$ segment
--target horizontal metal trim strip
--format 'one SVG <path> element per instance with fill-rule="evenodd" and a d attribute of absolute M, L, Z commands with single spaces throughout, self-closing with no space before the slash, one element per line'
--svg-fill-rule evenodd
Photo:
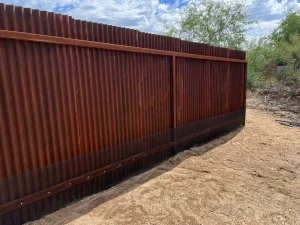
<path fill-rule="evenodd" d="M 121 51 L 140 53 L 158 55 L 170 56 L 174 56 L 188 58 L 217 61 L 229 62 L 242 63 L 247 63 L 247 61 L 245 60 L 234 59 L 228 58 L 209 56 L 193 54 L 161 50 L 144 48 L 129 46 L 121 45 L 90 41 L 74 39 L 52 36 L 44 35 L 29 33 L 13 31 L 5 30 L 0 30 L 0 38 L 9 39 L 28 41 L 37 42 L 74 46 L 103 49 Z"/>
<path fill-rule="evenodd" d="M 180 143 L 185 141 L 199 136 L 203 134 L 211 131 L 220 127 L 225 126 L 239 120 L 244 118 L 244 116 L 242 116 L 237 118 L 236 118 L 225 122 L 219 125 L 214 126 L 198 132 L 178 139 L 175 142 L 175 144 Z"/>
<path fill-rule="evenodd" d="M 99 176 L 116 169 L 121 167 L 122 165 L 126 165 L 135 161 L 139 159 L 144 158 L 157 152 L 164 151 L 175 144 L 174 142 L 169 142 L 169 143 L 136 155 L 120 161 L 99 169 L 80 176 L 72 179 L 51 187 L 35 193 L 21 198 L 7 203 L 0 206 L 0 214 L 2 214 L 23 206 L 27 205 L 31 203 L 46 197 L 64 190 L 69 188 L 75 185 L 86 181 Z"/>
<path fill-rule="evenodd" d="M 51 187 L 35 193 L 7 203 L 0 206 L 0 214 L 3 214 L 7 212 L 11 211 L 29 204 L 64 190 L 69 188 L 75 185 L 86 181 L 104 174 L 108 172 L 112 171 L 121 167 L 124 165 L 129 164 L 139 159 L 141 159 L 158 152 L 162 152 L 168 150 L 168 148 L 173 146 L 179 143 L 198 136 L 202 134 L 224 126 L 235 122 L 246 117 L 242 116 L 237 118 L 227 121 L 221 124 L 217 125 L 196 133 L 183 138 L 179 139 L 174 142 L 170 142 L 153 149 L 147 151 L 128 158 L 117 162 L 110 165 L 94 171 L 88 173 L 72 179 Z"/>
<path fill-rule="evenodd" d="M 197 121 L 181 125 L 176 127 L 175 132 L 175 140 L 180 139 L 201 131 L 214 126 L 225 122 L 241 116 L 245 115 L 245 109 L 240 109 L 242 110 L 238 110 L 223 114 L 217 116 L 211 117 Z"/>

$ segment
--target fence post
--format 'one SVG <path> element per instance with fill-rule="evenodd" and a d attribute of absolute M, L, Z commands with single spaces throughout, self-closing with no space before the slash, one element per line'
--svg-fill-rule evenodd
<path fill-rule="evenodd" d="M 226 113 L 229 113 L 230 112 L 229 101 L 229 92 L 231 91 L 230 86 L 230 67 L 231 63 L 229 62 L 227 62 L 227 72 L 226 87 Z M 230 50 L 228 49 L 226 49 L 226 58 L 230 58 Z"/>
<path fill-rule="evenodd" d="M 243 98 L 243 106 L 245 115 L 243 116 L 246 116 L 246 103 L 247 87 L 247 61 L 244 65 L 244 83 Z M 245 125 L 245 118 L 244 121 L 243 125 Z"/>
<path fill-rule="evenodd" d="M 177 153 L 176 134 L 176 124 L 177 120 L 176 113 L 176 100 L 177 102 L 176 95 L 176 57 L 174 54 L 171 59 L 171 99 L 171 125 L 172 129 L 171 136 L 171 140 L 176 143 L 175 144 L 173 148 L 172 154 L 174 155 Z"/>

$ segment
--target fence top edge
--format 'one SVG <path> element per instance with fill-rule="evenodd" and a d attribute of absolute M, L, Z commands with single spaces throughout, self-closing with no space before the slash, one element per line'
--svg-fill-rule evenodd
<path fill-rule="evenodd" d="M 246 60 L 242 60 L 238 59 L 221 57 L 202 55 L 187 53 L 171 51 L 160 50 L 156 49 L 144 48 L 131 46 L 114 44 L 99 42 L 67 38 L 61 37 L 44 35 L 31 33 L 22 32 L 5 30 L 0 30 L 0 38 L 5 39 L 21 40 L 25 41 L 38 42 L 53 44 L 65 45 L 82 47 L 95 48 L 120 51 L 140 53 L 156 55 L 173 56 L 198 59 L 207 60 L 228 62 L 243 63 L 247 63 Z"/>
<path fill-rule="evenodd" d="M 27 10 L 30 9 L 36 12 L 36 11 L 46 13 L 54 16 L 58 16 L 58 15 L 62 16 L 66 16 L 72 19 L 84 22 L 90 22 L 100 24 L 102 24 L 94 21 L 90 21 L 82 20 L 77 18 L 73 18 L 72 16 L 65 14 L 53 12 L 42 10 L 35 9 L 26 7 L 21 6 L 17 6 L 10 4 L 8 4 L 0 3 L 0 9 L 1 7 L 3 12 L 3 9 L 5 13 L 6 8 L 10 8 L 12 7 L 15 9 L 23 8 L 24 9 L 26 8 Z M 212 49 L 216 48 L 220 48 L 225 51 L 228 50 L 230 50 L 236 53 L 238 54 L 236 55 L 244 55 L 246 51 L 236 50 L 228 48 L 213 46 L 208 44 L 195 42 L 191 41 L 183 40 L 179 38 L 175 37 L 170 37 L 171 38 L 175 41 L 178 40 L 191 44 L 207 45 L 207 46 L 212 48 Z M 115 26 L 113 26 L 118 28 L 121 29 L 121 28 L 131 30 L 138 32 L 139 32 L 142 34 L 149 34 L 154 36 L 167 37 L 168 37 L 168 36 L 160 34 L 154 34 L 133 29 L 124 27 Z M 105 24 L 112 27 L 113 25 Z M 238 59 L 240 58 L 236 58 L 234 59 Z M 239 59 L 242 60 L 244 59 Z"/>

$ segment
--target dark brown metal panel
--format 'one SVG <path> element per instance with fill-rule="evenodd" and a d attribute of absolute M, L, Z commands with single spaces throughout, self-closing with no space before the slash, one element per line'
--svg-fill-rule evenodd
<path fill-rule="evenodd" d="M 0 3 L 0 30 L 6 30 L 8 25 L 7 24 L 7 18 L 6 9 L 6 5 L 2 3 Z"/>
<path fill-rule="evenodd" d="M 0 195 L 0 210 L 2 205 L 14 201 L 9 207 L 18 208 L 24 199 L 28 205 L 33 201 L 30 196 L 36 196 L 32 199 L 45 199 L 43 205 L 54 209 L 56 200 L 64 202 L 72 198 L 85 196 L 84 187 L 72 188 L 70 193 L 63 195 L 63 190 L 70 187 L 54 188 L 58 185 L 72 185 L 66 181 L 73 180 L 87 183 L 89 190 L 95 190 L 104 183 L 110 184 L 141 168 L 169 156 L 171 151 L 167 150 L 154 156 L 146 155 L 167 143 L 174 145 L 175 137 L 180 138 L 179 142 L 194 138 L 211 128 L 234 118 L 242 118 L 244 114 L 246 75 L 245 59 L 245 53 L 240 51 L 232 51 L 168 37 L 139 32 L 135 30 L 77 20 L 65 15 L 0 4 L 0 29 L 18 32 L 1 31 L 0 48 L 0 124 L 0 188 L 3 194 Z M 20 219 L 14 223 L 27 220 L 41 205 L 37 203 L 11 212 Z M 103 168 L 116 169 L 109 177 L 100 179 L 95 183 L 88 181 L 90 176 L 99 176 Z M 45 190 L 60 192 L 47 199 Z M 144 161 L 135 161 L 133 157 L 147 157 Z M 176 136 L 171 136 L 175 126 L 179 127 Z M 97 42 L 119 44 L 114 46 Z M 225 57 L 238 60 L 225 61 Z M 120 164 L 124 169 L 119 171 Z M 223 58 L 204 57 L 214 56 Z M 34 34 L 50 35 L 43 36 Z"/>
<path fill-rule="evenodd" d="M 233 63 L 231 63 L 230 78 L 230 83 L 229 81 L 230 86 L 229 99 L 229 105 L 230 111 L 233 111 L 244 108 L 244 97 L 245 81 L 244 76 L 245 78 L 244 71 L 244 65 L 240 65 Z"/>
<path fill-rule="evenodd" d="M 240 100 L 243 96 L 240 89 L 244 87 L 237 78 L 237 82 L 230 79 L 230 71 L 229 63 L 223 62 L 208 62 L 203 60 L 191 59 L 185 59 L 177 58 L 177 68 L 178 72 L 177 85 L 177 118 L 178 124 L 183 124 L 209 117 L 221 115 L 241 108 Z M 211 50 L 212 56 L 223 57 L 229 57 L 228 49 L 213 47 L 209 47 Z M 183 42 L 183 52 L 193 51 L 187 45 L 188 42 Z M 236 83 L 241 88 L 236 91 L 232 91 L 231 83 Z M 238 67 L 243 68 L 243 66 L 235 63 Z M 239 71 L 238 74 L 243 74 L 243 71 Z M 232 96 L 237 96 L 236 99 L 232 99 Z M 180 66 L 180 61 L 184 62 Z M 193 46 L 193 43 L 188 43 L 192 46 Z M 208 72 L 206 68 L 210 68 Z M 201 75 L 203 72 L 203 78 Z"/>
<path fill-rule="evenodd" d="M 176 88 L 177 96 L 177 121 L 178 125 L 200 120 L 206 118 L 207 106 L 207 91 L 209 88 L 207 85 L 207 75 L 204 71 L 206 64 L 205 60 L 190 59 L 176 58 L 176 76 L 177 84 Z"/>
<path fill-rule="evenodd" d="M 45 92 L 39 88 L 42 76 L 34 67 L 31 59 L 35 57 L 33 52 L 34 46 L 23 46 L 25 43 L 20 44 L 19 49 L 12 52 L 14 43 L 6 42 L 2 50 L 6 50 L 6 55 L 9 53 L 14 60 L 20 67 L 13 70 L 8 61 L 8 67 L 9 73 L 1 73 L 2 81 L 8 83 L 0 88 L 4 93 L 12 97 L 9 104 L 2 102 L 6 105 L 2 107 L 8 109 L 10 104 L 15 109 L 3 116 L 9 120 L 1 125 L 8 131 L 7 135 L 13 138 L 16 133 L 16 138 L 10 146 L 6 149 L 2 149 L 3 152 L 7 151 L 13 153 L 13 159 L 9 161 L 5 159 L 5 163 L 9 163 L 14 167 L 14 171 L 9 172 L 5 176 L 11 175 L 24 172 L 63 160 L 59 157 L 55 155 L 55 151 L 61 151 L 61 153 L 67 153 L 68 147 L 65 139 L 66 135 L 62 133 L 59 137 L 62 143 L 64 141 L 64 147 L 59 148 L 55 145 L 50 143 L 56 143 L 50 133 L 55 129 L 55 125 L 50 123 L 52 121 L 43 122 L 47 117 L 47 113 L 51 113 L 46 104 L 52 104 L 46 97 L 53 94 L 48 93 L 54 91 L 59 92 L 57 89 L 49 89 Z M 70 118 L 60 119 L 56 118 L 57 122 L 61 124 L 61 127 L 67 126 L 70 131 Z M 65 94 L 62 90 L 60 97 L 62 100 L 57 102 L 63 110 L 67 106 L 65 99 Z M 48 152 L 53 152 L 50 156 L 49 160 L 44 161 Z M 9 123 L 11 115 L 16 119 Z M 64 90 L 68 88 L 68 84 L 64 84 Z M 25 59 L 24 64 L 20 63 L 21 59 Z M 16 74 L 19 74 L 23 77 L 20 79 Z M 5 78 L 6 74 L 9 74 L 9 77 Z M 45 83 L 51 83 L 49 80 Z M 47 126 L 44 130 L 43 126 Z M 26 57 L 24 50 L 26 50 Z"/>
<path fill-rule="evenodd" d="M 149 55 L 144 55 L 144 59 L 140 62 L 145 69 L 144 78 L 138 86 L 137 84 L 139 75 L 137 66 L 135 62 L 136 54 L 103 50 L 100 50 L 101 56 L 96 59 L 87 56 L 86 58 L 92 60 L 91 65 L 96 63 L 103 66 L 98 76 L 91 76 L 89 72 L 85 69 L 76 76 L 76 85 L 78 93 L 82 93 L 78 100 L 79 115 L 82 132 L 82 142 L 87 144 L 83 144 L 85 148 L 89 148 L 83 152 L 95 151 L 101 149 L 100 142 L 98 146 L 94 143 L 95 137 L 89 138 L 90 135 L 94 135 L 103 127 L 107 127 L 110 131 L 110 141 L 106 147 L 115 145 L 138 138 L 142 135 L 138 131 L 140 126 L 136 119 L 140 113 L 141 104 L 145 105 L 143 122 L 148 129 L 142 134 L 145 136 L 170 128 L 165 125 L 170 125 L 170 121 L 160 121 L 160 115 L 170 109 L 170 102 L 169 95 L 170 91 L 168 86 L 170 77 L 170 64 L 166 57 L 162 56 L 159 58 Z M 109 110 L 105 114 L 107 116 L 103 124 L 95 122 L 97 119 L 93 112 L 96 105 L 94 97 L 103 95 L 107 95 L 107 99 L 105 103 L 101 105 L 101 110 Z M 83 59 L 78 60 L 79 67 L 85 67 L 84 64 L 89 64 Z M 141 100 L 138 94 L 142 90 L 146 90 L 146 95 Z M 108 161 L 113 162 L 115 157 L 122 157 L 116 153 L 117 156 L 110 155 Z M 101 83 L 106 90 L 104 94 L 100 93 Z M 125 90 L 128 91 L 128 96 L 129 100 L 124 100 L 126 96 Z M 93 126 L 90 126 L 88 121 L 93 119 Z M 124 126 L 127 122 L 131 126 Z M 129 104 L 126 107 L 125 102 Z M 85 76 L 89 76 L 88 80 Z M 93 93 L 94 91 L 99 93 Z"/>
<path fill-rule="evenodd" d="M 243 107 L 246 111 L 246 99 L 247 95 L 246 97 L 247 93 L 247 72 L 248 64 L 246 63 L 243 68 L 244 79 L 243 80 Z"/>
<path fill-rule="evenodd" d="M 14 170 L 6 170 L 5 174 L 1 174 L 1 177 L 18 174 L 38 168 L 70 158 L 70 152 L 74 151 L 78 148 L 77 144 L 70 146 L 70 139 L 77 140 L 78 136 L 73 131 L 76 126 L 76 120 L 74 120 L 74 105 L 72 97 L 72 91 L 69 89 L 72 79 L 62 65 L 63 60 L 58 62 L 57 58 L 63 55 L 61 47 L 50 46 L 46 44 L 1 40 L 1 58 L 4 63 L 4 57 L 7 61 L 7 70 L 4 66 L 2 71 L 6 70 L 11 72 L 1 72 L 1 89 L 4 93 L 4 97 L 8 95 L 12 98 L 9 103 L 1 100 L 4 109 L 9 109 L 10 105 L 13 107 L 12 111 L 1 112 L 1 119 L 8 118 L 8 122 L 2 123 L 1 127 L 7 131 L 8 139 L 2 141 L 4 146 L 16 133 L 16 136 L 11 145 L 0 150 L 4 155 L 6 151 L 13 153 L 13 158 L 9 161 L 9 156 L 5 156 L 5 164 L 10 163 Z M 52 183 L 66 179 L 67 170 L 63 170 L 56 174 L 50 174 L 44 173 L 44 177 L 38 177 L 26 176 L 21 180 L 14 184 L 15 188 L 10 188 L 10 200 L 20 197 L 46 187 Z M 11 26 L 23 30 L 28 27 L 28 32 L 34 31 L 39 32 L 40 26 L 27 26 L 21 23 L 22 26 L 15 26 L 14 18 L 12 15 Z M 25 9 L 27 21 L 40 21 L 35 12 L 32 16 L 30 10 Z M 11 123 L 9 122 L 12 115 L 15 119 Z M 22 181 L 24 185 L 17 183 Z M 55 103 L 51 99 L 55 98 Z M 25 16 L 22 14 L 19 18 Z M 22 9 L 19 13 L 23 13 Z M 49 62 L 51 58 L 51 65 Z"/>

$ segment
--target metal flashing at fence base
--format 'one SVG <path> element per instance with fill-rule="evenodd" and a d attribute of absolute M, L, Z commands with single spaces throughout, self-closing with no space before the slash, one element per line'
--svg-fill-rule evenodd
<path fill-rule="evenodd" d="M 161 132 L 142 138 L 122 144 L 108 148 L 99 150 L 70 160 L 65 161 L 39 169 L 0 180 L 1 195 L 8 196 L 5 200 L 3 197 L 0 207 L 0 214 L 1 214 L 25 205 L 68 188 L 72 186 L 121 167 L 134 161 L 142 158 L 146 158 L 154 153 L 159 152 L 174 146 L 176 148 L 177 144 L 193 138 L 217 128 L 244 116 L 244 110 L 238 111 L 218 116 L 205 120 L 199 121 L 186 125 Z M 103 162 L 104 156 L 109 152 L 115 155 L 119 155 L 122 151 L 132 153 L 123 156 L 116 161 L 114 160 Z M 68 173 L 68 178 L 61 176 L 66 171 L 78 171 L 76 172 Z M 83 165 L 89 162 L 93 162 L 91 166 L 86 171 L 86 166 Z M 175 139 L 171 140 L 171 133 L 175 133 Z M 34 185 L 38 179 L 38 186 Z M 84 167 L 84 171 L 79 169 Z M 181 135 L 184 131 L 185 135 Z"/>
<path fill-rule="evenodd" d="M 85 179 L 81 180 L 52 193 L 48 193 L 46 189 L 41 197 L 34 201 L 29 201 L 28 205 L 25 200 L 23 204 L 22 201 L 18 202 L 19 206 L 14 210 L 10 209 L 9 212 L 0 215 L 0 224 L 20 224 L 32 220 L 37 219 L 44 215 L 52 212 L 74 201 L 108 188 L 112 185 L 117 183 L 129 176 L 135 173 L 153 166 L 174 155 L 174 147 L 176 147 L 176 152 L 178 152 L 188 148 L 197 143 L 202 143 L 222 134 L 244 125 L 245 116 L 239 116 L 234 119 L 198 132 L 197 135 L 188 136 L 180 141 L 176 142 L 176 144 L 158 148 L 154 151 L 150 152 L 144 157 L 138 157 L 134 160 L 130 160 L 120 166 L 111 167 L 104 173 L 99 174 L 95 177 L 91 176 L 88 179 L 86 174 Z"/>

